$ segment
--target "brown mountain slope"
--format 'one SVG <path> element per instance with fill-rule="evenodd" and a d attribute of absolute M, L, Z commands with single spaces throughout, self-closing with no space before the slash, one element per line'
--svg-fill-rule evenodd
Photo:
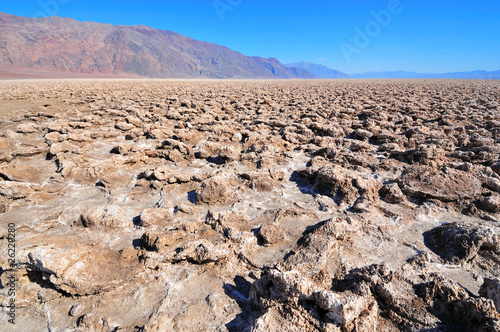
<path fill-rule="evenodd" d="M 58 73 L 113 75 L 133 75 L 160 78 L 315 78 L 312 74 L 302 69 L 285 67 L 277 59 L 271 58 L 249 57 L 225 47 L 211 43 L 195 40 L 171 31 L 159 30 L 145 26 L 118 26 L 89 22 L 81 22 L 68 18 L 53 17 L 36 19 L 0 13 L 0 72 L 25 72 L 40 71 Z"/>

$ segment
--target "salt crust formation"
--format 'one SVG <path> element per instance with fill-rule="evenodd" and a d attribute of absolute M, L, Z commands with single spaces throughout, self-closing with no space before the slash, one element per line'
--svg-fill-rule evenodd
<path fill-rule="evenodd" d="M 499 231 L 500 193 L 500 82 L 494 81 L 252 81 L 54 80 L 50 81 L 0 81 L 0 184 L 1 254 L 0 325 L 14 331 L 473 331 L 500 331 Z M 8 324 L 7 277 L 14 272 L 17 278 L 16 325 Z M 16 264 L 14 270 L 7 261 L 7 223 L 16 224 Z"/>

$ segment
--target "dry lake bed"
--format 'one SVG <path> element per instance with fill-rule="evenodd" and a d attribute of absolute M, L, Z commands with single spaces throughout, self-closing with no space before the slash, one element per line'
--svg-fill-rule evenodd
<path fill-rule="evenodd" d="M 8 331 L 374 331 L 500 331 L 500 81 L 430 80 L 268 80 L 243 81 L 121 80 L 0 80 L 0 325 Z"/>

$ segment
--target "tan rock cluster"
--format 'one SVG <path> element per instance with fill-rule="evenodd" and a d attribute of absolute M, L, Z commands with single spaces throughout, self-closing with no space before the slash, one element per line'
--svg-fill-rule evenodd
<path fill-rule="evenodd" d="M 291 331 L 418 331 L 427 330 L 500 331 L 500 238 L 500 84 L 496 81 L 265 81 L 57 80 L 0 82 L 0 283 L 9 284 L 9 275 L 16 274 L 16 326 L 8 324 L 9 289 L 0 288 L 0 325 L 19 331 Z M 8 259 L 8 225 L 15 224 L 16 263 L 12 266 Z"/>

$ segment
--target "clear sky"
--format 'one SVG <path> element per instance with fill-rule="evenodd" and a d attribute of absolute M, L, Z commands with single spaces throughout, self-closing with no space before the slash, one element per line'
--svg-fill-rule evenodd
<path fill-rule="evenodd" d="M 0 0 L 0 12 L 30 17 L 55 15 L 73 18 L 77 20 L 126 25 L 147 25 L 156 28 L 174 31 L 193 38 L 223 45 L 247 55 L 257 55 L 265 57 L 275 57 L 284 63 L 302 61 L 317 63 L 349 73 L 372 71 L 400 70 L 435 73 L 481 69 L 486 70 L 500 70 L 500 0 L 350 0 L 310 1 L 286 0 L 183 0 L 179 1 L 159 0 L 154 1 L 98 0 L 24 0 L 12 1 Z"/>

